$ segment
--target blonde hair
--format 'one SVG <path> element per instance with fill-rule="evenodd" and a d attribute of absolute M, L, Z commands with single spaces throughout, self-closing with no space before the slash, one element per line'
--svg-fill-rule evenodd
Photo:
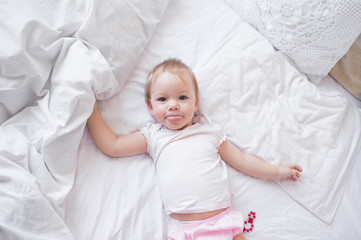
<path fill-rule="evenodd" d="M 167 72 L 171 73 L 176 75 L 183 80 L 185 80 L 188 76 L 192 80 L 194 87 L 196 99 L 198 100 L 198 85 L 195 77 L 193 72 L 190 67 L 189 67 L 181 61 L 182 60 L 171 58 L 173 59 L 168 59 L 159 64 L 153 68 L 153 70 L 149 72 L 146 83 L 145 88 L 145 99 L 148 103 L 151 97 L 151 88 L 153 81 L 157 79 L 162 73 Z"/>

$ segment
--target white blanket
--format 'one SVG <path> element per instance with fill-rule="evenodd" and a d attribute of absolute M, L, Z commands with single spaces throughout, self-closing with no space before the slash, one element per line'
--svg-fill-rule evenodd
<path fill-rule="evenodd" d="M 138 59 L 149 40 L 167 5 L 169 0 L 161 0 L 150 3 L 146 1 L 65 1 L 55 2 L 43 1 L 33 2 L 13 1 L 0 3 L 0 35 L 1 41 L 0 64 L 1 73 L 0 90 L 0 166 L 0 239 L 74 239 L 64 221 L 65 216 L 62 205 L 74 182 L 79 144 L 82 137 L 86 121 L 91 113 L 95 94 L 101 99 L 112 96 L 119 91 L 129 77 Z"/>
<path fill-rule="evenodd" d="M 117 61 L 112 60 L 120 55 L 111 56 L 113 50 L 107 48 L 107 34 L 97 35 L 97 30 L 116 32 L 117 26 L 97 23 L 96 4 L 74 5 L 73 1 L 43 8 L 48 18 L 59 24 L 62 15 L 54 15 L 50 8 L 62 12 L 72 9 L 79 22 L 66 24 L 72 31 L 49 25 L 46 21 L 30 21 L 14 28 L 20 35 L 12 45 L 14 38 L 3 37 L 9 47 L 1 57 L 1 69 L 0 104 L 3 123 L 0 129 L 0 205 L 0 227 L 0 238 L 9 239 L 143 239 L 165 239 L 167 219 L 160 200 L 154 166 L 147 155 L 118 159 L 109 159 L 96 148 L 84 127 L 94 102 L 93 92 L 101 100 L 112 97 L 98 103 L 104 118 L 117 133 L 127 133 L 136 130 L 152 119 L 144 103 L 143 90 L 147 72 L 155 65 L 169 57 L 178 57 L 193 68 L 200 86 L 201 110 L 223 126 L 231 141 L 244 150 L 255 154 L 274 164 L 297 162 L 304 168 L 301 181 L 278 183 L 286 192 L 316 216 L 328 223 L 332 220 L 345 188 L 347 178 L 360 145 L 360 121 L 357 108 L 350 104 L 343 89 L 332 81 L 318 87 L 314 86 L 258 33 L 218 0 L 203 1 L 173 1 L 160 21 L 161 11 L 157 11 L 154 18 L 146 18 L 146 40 L 160 19 L 159 25 L 144 51 L 138 49 L 132 62 L 122 61 L 122 67 L 132 74 L 123 78 Z M 231 181 L 236 201 L 235 208 L 240 209 L 240 198 L 248 199 L 243 186 L 256 181 L 230 169 Z M 72 36 L 85 36 L 90 31 L 96 37 L 104 36 L 104 45 Z M 10 13 L 27 12 L 20 2 L 13 8 L 7 8 Z M 82 32 L 85 26 L 99 26 Z M 91 19 L 96 23 L 88 25 L 83 22 Z M 9 23 L 1 12 L 1 22 Z M 123 50 L 119 50 L 114 42 L 115 51 L 121 55 Z M 273 185 L 268 182 L 259 182 L 261 186 Z M 22 41 L 27 44 L 25 50 L 20 48 Z M 165 7 L 167 3 L 159 1 L 159 6 Z M 65 37 L 52 37 L 54 32 Z M 1 33 L 11 34 L 2 28 Z M 6 9 L 3 2 L 0 9 Z M 132 47 L 129 42 L 123 46 Z"/>

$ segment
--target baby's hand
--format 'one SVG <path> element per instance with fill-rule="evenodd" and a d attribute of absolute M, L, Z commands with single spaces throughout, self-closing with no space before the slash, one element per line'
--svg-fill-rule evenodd
<path fill-rule="evenodd" d="M 290 179 L 296 181 L 297 181 L 300 176 L 300 173 L 298 173 L 303 171 L 303 169 L 297 164 L 285 164 L 287 165 L 279 166 L 278 169 L 278 180 L 286 179 Z"/>

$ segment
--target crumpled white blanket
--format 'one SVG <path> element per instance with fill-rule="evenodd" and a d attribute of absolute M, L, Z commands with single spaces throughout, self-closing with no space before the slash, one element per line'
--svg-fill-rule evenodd
<path fill-rule="evenodd" d="M 86 121 L 92 111 L 95 99 L 94 94 L 100 99 L 108 98 L 118 92 L 127 80 L 167 6 L 169 0 L 161 0 L 150 3 L 143 1 L 95 1 L 39 1 L 35 2 L 7 1 L 0 2 L 0 35 L 1 41 L 0 64 L 0 179 L 0 239 L 74 239 L 64 221 L 63 202 L 73 185 L 77 163 L 77 156 Z"/>

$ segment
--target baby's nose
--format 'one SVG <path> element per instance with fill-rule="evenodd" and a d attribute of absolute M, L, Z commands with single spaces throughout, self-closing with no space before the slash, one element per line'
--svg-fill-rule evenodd
<path fill-rule="evenodd" d="M 179 110 L 179 106 L 178 101 L 174 100 L 173 100 L 169 102 L 169 107 L 168 105 L 169 110 Z"/>

